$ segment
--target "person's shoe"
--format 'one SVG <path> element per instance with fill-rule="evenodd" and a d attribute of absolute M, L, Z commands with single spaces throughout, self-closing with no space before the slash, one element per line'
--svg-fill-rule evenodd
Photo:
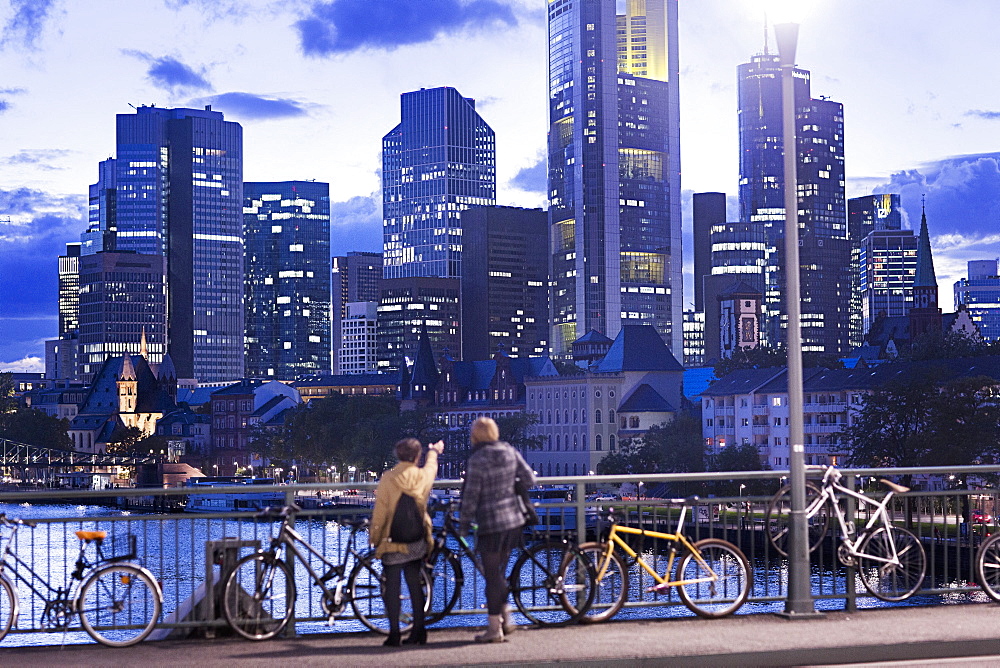
<path fill-rule="evenodd" d="M 502 624 L 502 629 L 504 636 L 508 636 L 516 631 L 518 627 L 513 620 L 511 607 L 509 605 L 505 605 L 501 614 Z"/>
<path fill-rule="evenodd" d="M 401 644 L 401 636 L 399 631 L 392 631 L 382 645 L 390 647 L 399 647 Z"/>
<path fill-rule="evenodd" d="M 485 633 L 474 637 L 476 642 L 489 643 L 504 642 L 504 633 L 502 627 L 502 615 L 489 615 L 487 629 Z"/>
<path fill-rule="evenodd" d="M 427 641 L 427 635 L 426 628 L 418 628 L 414 627 L 410 634 L 406 639 L 402 641 L 402 645 L 425 645 Z"/>

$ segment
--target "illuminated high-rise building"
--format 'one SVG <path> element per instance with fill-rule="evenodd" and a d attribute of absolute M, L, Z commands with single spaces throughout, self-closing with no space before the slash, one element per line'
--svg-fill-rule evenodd
<path fill-rule="evenodd" d="M 624 324 L 652 324 L 678 356 L 683 342 L 677 24 L 677 0 L 627 0 L 623 15 L 617 15 L 614 2 L 581 2 L 577 0 L 553 0 L 548 3 L 549 47 L 549 139 L 548 156 L 550 208 L 552 347 L 555 355 L 569 356 L 573 340 L 593 329 L 613 339 Z"/>
<path fill-rule="evenodd" d="M 244 182 L 244 189 L 246 372 L 246 377 L 288 381 L 303 375 L 331 373 L 331 344 L 330 239 L 329 184 L 305 180 L 282 182 Z"/>
<path fill-rule="evenodd" d="M 244 374 L 242 127 L 238 123 L 225 121 L 222 113 L 206 109 L 175 109 L 141 106 L 134 113 L 117 115 L 116 156 L 101 163 L 99 181 L 91 190 L 90 226 L 83 236 L 82 256 L 112 249 L 165 257 L 167 269 L 168 346 L 178 377 L 212 381 L 241 378 Z"/>
<path fill-rule="evenodd" d="M 848 199 L 848 228 L 851 241 L 851 341 L 852 347 L 861 345 L 875 318 L 882 312 L 888 317 L 905 316 L 912 305 L 912 284 L 916 266 L 917 239 L 912 230 L 903 230 L 900 198 L 899 194 L 876 194 Z"/>
<path fill-rule="evenodd" d="M 332 366 L 335 373 L 342 373 L 340 355 L 344 345 L 343 320 L 348 317 L 348 304 L 355 303 L 373 302 L 377 304 L 380 298 L 380 286 L 382 278 L 382 252 L 352 251 L 343 256 L 335 256 L 331 259 L 332 313 Z"/>
<path fill-rule="evenodd" d="M 495 205 L 495 140 L 493 131 L 476 111 L 474 99 L 463 97 L 455 88 L 441 87 L 404 93 L 401 97 L 401 122 L 383 138 L 383 274 L 385 278 L 422 277 L 458 278 L 461 274 L 462 241 L 461 212 L 471 206 Z"/>
<path fill-rule="evenodd" d="M 823 98 L 812 98 L 809 71 L 794 69 L 794 91 L 797 126 L 797 173 L 800 251 L 802 350 L 840 354 L 850 348 L 851 250 L 847 227 L 845 198 L 843 104 Z M 771 345 L 783 346 L 786 340 L 784 236 L 784 184 L 781 76 L 778 55 L 764 53 L 739 66 L 740 207 L 741 221 L 763 227 L 768 248 L 764 276 L 764 339 Z"/>

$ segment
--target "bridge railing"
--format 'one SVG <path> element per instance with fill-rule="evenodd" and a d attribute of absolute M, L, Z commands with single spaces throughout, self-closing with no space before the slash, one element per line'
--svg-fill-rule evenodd
<path fill-rule="evenodd" d="M 206 620 L 196 604 L 204 595 L 207 542 L 239 540 L 244 554 L 256 544 L 266 547 L 277 524 L 256 520 L 253 510 L 199 513 L 180 510 L 192 488 L 171 489 L 61 490 L 7 492 L 0 494 L 0 511 L 40 522 L 36 530 L 22 530 L 13 549 L 40 574 L 55 583 L 65 582 L 80 545 L 72 533 L 78 529 L 103 529 L 112 534 L 127 532 L 138 536 L 139 559 L 161 582 L 165 597 L 161 630 L 199 631 L 224 627 L 222 620 Z M 545 506 L 538 532 L 563 532 L 580 541 L 601 536 L 602 509 L 613 506 L 620 521 L 635 525 L 660 526 L 671 518 L 671 510 L 655 497 L 700 496 L 687 528 L 692 537 L 722 536 L 739 545 L 751 561 L 756 583 L 741 614 L 782 611 L 786 593 L 788 562 L 768 545 L 763 524 L 765 505 L 787 474 L 783 471 L 673 474 L 622 476 L 540 477 Z M 988 600 L 973 580 L 973 558 L 981 538 L 998 530 L 1000 494 L 996 484 L 1000 466 L 894 469 L 843 469 L 845 483 L 881 495 L 878 477 L 911 478 L 914 491 L 894 497 L 891 515 L 918 536 L 927 554 L 928 575 L 921 590 L 907 604 L 927 605 Z M 340 500 L 341 504 L 302 512 L 296 528 L 330 560 L 340 561 L 349 532 L 337 519 L 368 513 L 374 483 L 314 484 L 212 487 L 210 493 L 239 502 L 259 493 L 314 506 Z M 838 562 L 834 532 L 811 557 L 812 591 L 817 609 L 852 609 L 889 605 L 867 595 L 852 569 Z M 644 591 L 652 583 L 640 569 L 632 568 L 629 600 L 621 618 L 689 615 L 672 590 L 658 595 Z M 318 591 L 304 580 L 299 582 L 294 627 L 302 633 L 329 630 Z M 454 614 L 441 625 L 481 623 L 485 604 L 482 581 L 468 564 L 465 587 Z M 21 588 L 21 619 L 15 633 L 43 632 L 44 607 Z M 650 564 L 662 572 L 667 556 L 653 540 L 636 546 Z M 348 611 L 336 621 L 333 631 L 364 630 Z M 71 632 L 53 635 L 51 642 L 87 642 L 87 636 Z M 435 484 L 442 494 L 457 490 L 462 482 L 442 480 Z M 219 570 L 209 562 L 208 573 Z"/>

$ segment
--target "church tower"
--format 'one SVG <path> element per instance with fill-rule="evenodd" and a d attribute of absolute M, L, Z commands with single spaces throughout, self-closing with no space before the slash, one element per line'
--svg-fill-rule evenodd
<path fill-rule="evenodd" d="M 938 305 L 938 287 L 934 268 L 928 231 L 925 207 L 922 204 L 922 216 L 917 248 L 917 265 L 913 285 L 913 305 L 909 313 L 910 340 L 913 341 L 917 336 L 927 333 L 940 333 L 942 326 L 941 310 Z"/>

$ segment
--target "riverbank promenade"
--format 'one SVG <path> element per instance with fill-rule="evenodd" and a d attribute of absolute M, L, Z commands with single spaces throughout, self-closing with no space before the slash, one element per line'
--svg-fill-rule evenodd
<path fill-rule="evenodd" d="M 354 666 L 492 666 L 557 664 L 582 667 L 627 666 L 732 666 L 913 665 L 1000 666 L 1000 605 L 968 604 L 826 613 L 822 618 L 788 619 L 769 614 L 741 615 L 715 621 L 692 618 L 618 622 L 560 628 L 526 628 L 511 636 L 506 643 L 485 645 L 472 642 L 473 630 L 466 628 L 431 630 L 427 646 L 395 648 L 382 647 L 383 636 L 364 633 L 330 633 L 256 643 L 233 638 L 148 642 L 122 650 L 93 645 L 0 648 L 0 666 L 192 666 L 207 667 Z"/>

